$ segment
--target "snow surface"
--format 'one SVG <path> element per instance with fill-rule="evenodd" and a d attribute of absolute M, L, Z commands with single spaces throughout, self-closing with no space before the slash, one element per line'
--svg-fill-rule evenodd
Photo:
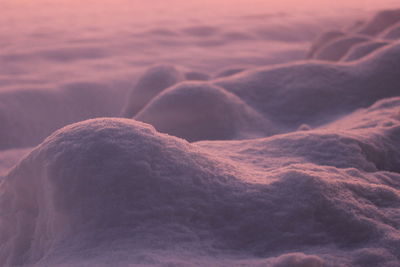
<path fill-rule="evenodd" d="M 359 29 L 357 31 L 362 34 L 371 35 L 376 35 L 380 33 L 384 30 L 396 23 L 400 21 L 400 9 L 393 9 L 391 10 L 385 10 L 377 13 L 369 22 L 365 24 Z"/>
<path fill-rule="evenodd" d="M 380 34 L 381 39 L 396 40 L 400 38 L 400 23 L 398 23 L 388 28 Z"/>
<path fill-rule="evenodd" d="M 376 40 L 368 42 L 361 43 L 357 45 L 352 46 L 348 52 L 344 57 L 342 60 L 345 61 L 351 61 L 360 59 L 370 54 L 374 51 L 386 45 L 390 44 L 390 42 L 384 41 L 379 41 L 381 40 L 375 41 Z"/>
<path fill-rule="evenodd" d="M 160 1 L 139 5 L 134 0 L 60 1 L 39 0 L 34 4 L 28 1 L 1 1 L 0 38 L 0 266 L 270 266 L 275 267 L 400 266 L 400 43 L 397 39 L 400 17 L 398 8 L 376 13 L 371 1 L 370 9 L 348 1 L 340 7 L 330 1 L 321 1 L 320 6 L 307 0 L 300 6 L 289 0 L 282 0 L 274 6 L 261 0 L 233 0 L 234 4 L 218 1 Z M 380 7 L 394 7 L 395 1 L 380 1 Z"/>
<path fill-rule="evenodd" d="M 324 60 L 337 61 L 341 59 L 353 46 L 369 41 L 369 37 L 360 35 L 354 35 L 346 36 L 345 36 L 334 40 L 330 42 L 315 53 L 314 57 L 315 59 Z"/>
<path fill-rule="evenodd" d="M 177 70 L 176 66 L 170 65 L 159 65 L 152 67 L 140 78 L 135 87 L 131 92 L 127 106 L 123 114 L 126 117 L 131 117 L 135 115 L 154 97 L 162 91 L 167 88 L 175 84 L 184 80 L 185 78 L 184 74 Z"/>
<path fill-rule="evenodd" d="M 235 95 L 220 87 L 204 83 L 186 82 L 178 85 L 162 92 L 155 98 L 138 114 L 133 118 L 154 125 L 159 131 L 183 138 L 190 141 L 233 139 L 242 137 L 247 138 L 248 134 L 265 136 L 272 135 L 275 131 L 269 120 L 265 118 L 258 112 L 248 105 Z"/>

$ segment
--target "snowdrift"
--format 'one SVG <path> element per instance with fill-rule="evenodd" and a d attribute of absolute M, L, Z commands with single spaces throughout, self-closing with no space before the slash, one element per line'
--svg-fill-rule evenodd
<path fill-rule="evenodd" d="M 156 127 L 159 131 L 183 138 L 189 141 L 208 140 L 217 140 L 245 138 L 250 134 L 263 136 L 272 135 L 275 131 L 271 123 L 259 113 L 245 103 L 235 95 L 218 86 L 202 83 L 187 82 L 167 89 L 161 93 L 148 104 L 135 118 L 136 119 L 150 124 Z"/>
<path fill-rule="evenodd" d="M 81 266 L 88 264 L 108 264 L 102 260 L 123 256 L 117 264 L 152 264 L 166 260 L 165 252 L 183 255 L 170 260 L 171 264 L 182 262 L 203 263 L 217 259 L 218 264 L 236 264 L 249 259 L 258 264 L 267 263 L 283 266 L 281 262 L 296 262 L 291 266 L 304 266 L 305 262 L 313 266 L 333 266 L 337 263 L 360 265 L 371 260 L 378 265 L 394 266 L 400 253 L 399 218 L 396 212 L 399 203 L 400 119 L 399 115 L 400 97 L 379 101 L 370 108 L 358 111 L 319 129 L 295 132 L 271 137 L 244 141 L 208 141 L 190 144 L 183 140 L 157 132 L 149 125 L 126 119 L 95 119 L 67 126 L 51 135 L 3 179 L 0 200 L 2 211 L 0 228 L 1 244 L 1 261 L 2 265 L 33 264 L 70 264 Z"/>
<path fill-rule="evenodd" d="M 237 128 L 246 125 L 246 130 L 255 129 L 252 121 L 268 130 L 286 131 L 286 134 L 258 133 L 267 137 L 233 141 L 205 141 L 194 143 L 158 132 L 151 126 L 131 119 L 103 118 L 76 123 L 58 130 L 37 147 L 2 179 L 0 201 L 2 213 L 0 219 L 0 264 L 8 266 L 29 264 L 44 265 L 105 266 L 111 263 L 122 266 L 128 264 L 214 265 L 327 266 L 366 266 L 370 264 L 382 266 L 396 266 L 400 255 L 399 217 L 397 213 L 400 201 L 400 101 L 397 81 L 399 45 L 393 44 L 356 63 L 344 64 L 313 62 L 251 70 L 211 82 L 186 82 L 164 89 L 139 112 L 137 119 L 149 121 L 166 132 L 174 131 L 189 140 L 214 139 L 231 139 Z"/>
<path fill-rule="evenodd" d="M 398 23 L 390 27 L 383 32 L 382 32 L 380 36 L 382 39 L 391 40 L 398 40 L 400 37 L 400 23 Z"/>
<path fill-rule="evenodd" d="M 366 22 L 360 22 L 346 30 L 333 30 L 325 32 L 318 37 L 314 42 L 308 54 L 308 58 L 312 58 L 320 60 L 335 61 L 351 61 L 360 59 L 370 54 L 377 49 L 389 43 L 398 39 L 399 33 L 400 9 L 393 9 L 379 12 L 370 20 Z"/>
<path fill-rule="evenodd" d="M 370 41 L 368 42 L 360 43 L 360 44 L 352 46 L 350 49 L 342 59 L 344 61 L 352 61 L 360 59 L 370 54 L 376 50 L 382 47 L 390 44 L 390 42 L 384 41 Z"/>
<path fill-rule="evenodd" d="M 396 43 L 386 46 L 361 60 L 347 64 L 334 64 L 316 61 L 307 61 L 278 66 L 253 69 L 239 73 L 235 75 L 202 83 L 181 83 L 163 90 L 146 105 L 134 118 L 154 125 L 157 130 L 193 141 L 216 139 L 241 139 L 265 136 L 292 131 L 304 124 L 314 127 L 322 125 L 359 108 L 370 106 L 375 102 L 380 99 L 399 95 L 400 82 L 398 78 L 400 67 L 400 43 Z"/>
<path fill-rule="evenodd" d="M 85 23 L 79 16 L 67 28 L 72 32 L 31 32 L 27 40 L 44 40 L 45 45 L 14 47 L 12 31 L 1 43 L 0 64 L 0 266 L 185 266 L 366 267 L 373 266 L 398 267 L 400 259 L 400 45 L 397 39 L 400 17 L 399 10 L 383 11 L 370 20 L 353 26 L 325 32 L 312 44 L 307 56 L 308 41 L 329 24 L 309 24 L 309 18 L 292 18 L 288 12 L 255 14 L 234 17 L 229 21 L 214 19 L 216 25 L 177 15 L 175 23 L 169 22 L 161 13 L 143 24 L 127 23 L 136 10 L 125 10 L 126 5 L 98 5 L 99 10 L 119 7 L 121 21 L 107 27 L 81 29 Z M 183 6 L 187 15 L 197 8 Z"/>

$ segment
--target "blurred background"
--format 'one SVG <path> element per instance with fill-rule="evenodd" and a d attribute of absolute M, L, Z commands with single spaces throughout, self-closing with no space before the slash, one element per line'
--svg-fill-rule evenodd
<path fill-rule="evenodd" d="M 287 62 L 304 58 L 311 41 L 320 33 L 328 29 L 335 29 L 347 26 L 359 20 L 368 19 L 376 10 L 394 7 L 397 1 L 390 0 L 338 1 L 285 0 L 279 1 L 251 0 L 196 0 L 192 1 L 176 0 L 153 0 L 149 1 L 133 0 L 89 0 L 85 1 L 71 0 L 6 0 L 0 2 L 0 91 L 8 88 L 56 86 L 76 80 L 93 80 L 105 82 L 127 80 L 133 81 L 136 75 L 152 64 L 161 62 L 178 64 L 196 70 L 214 72 L 231 65 L 246 65 L 253 66 Z"/>
<path fill-rule="evenodd" d="M 324 39 L 314 42 L 323 33 L 334 29 L 332 37 L 345 36 L 350 32 L 350 40 L 333 47 L 333 59 L 337 60 L 336 47 L 348 49 L 354 42 L 365 41 L 370 37 L 351 39 L 355 29 L 372 18 L 377 11 L 398 7 L 398 0 L 366 1 L 325 0 L 316 2 L 311 0 L 283 0 L 277 1 L 255 0 L 148 0 L 2 0 L 0 4 L 0 149 L 32 146 L 38 144 L 54 130 L 71 123 L 95 117 L 132 117 L 133 113 L 124 111 L 130 93 L 146 70 L 157 64 L 169 64 L 186 75 L 186 79 L 197 80 L 206 80 L 229 75 L 244 69 L 303 60 L 310 57 L 310 50 L 313 43 L 325 43 Z M 328 51 L 315 59 L 330 59 L 332 52 Z M 154 80 L 153 75 L 145 76 L 146 81 Z"/>

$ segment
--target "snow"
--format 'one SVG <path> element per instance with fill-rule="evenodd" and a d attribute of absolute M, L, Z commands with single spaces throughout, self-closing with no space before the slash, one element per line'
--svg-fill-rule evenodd
<path fill-rule="evenodd" d="M 161 93 L 155 98 L 140 112 L 133 118 L 153 125 L 159 131 L 183 138 L 190 141 L 231 139 L 243 137 L 247 137 L 248 132 L 254 135 L 272 135 L 275 131 L 270 122 L 259 113 L 249 106 L 236 96 L 220 87 L 203 83 L 186 82 L 169 88 Z"/>
<path fill-rule="evenodd" d="M 400 23 L 398 23 L 388 28 L 384 31 L 381 33 L 380 37 L 383 39 L 392 40 L 396 40 L 400 38 Z"/>
<path fill-rule="evenodd" d="M 376 35 L 380 33 L 387 28 L 400 21 L 400 9 L 393 9 L 391 10 L 386 10 L 379 12 L 369 21 L 362 26 L 358 31 L 360 33 L 368 35 Z"/>
<path fill-rule="evenodd" d="M 322 60 L 337 61 L 341 59 L 353 46 L 367 42 L 369 39 L 368 37 L 360 35 L 349 35 L 351 36 L 346 36 L 336 39 L 335 39 L 324 46 L 318 51 L 315 53 L 314 58 L 317 59 Z"/>
<path fill-rule="evenodd" d="M 370 54 L 374 51 L 380 48 L 389 44 L 390 44 L 390 42 L 384 41 L 371 41 L 369 42 L 361 43 L 352 47 L 351 48 L 342 60 L 345 61 L 351 61 L 360 59 Z"/>
<path fill-rule="evenodd" d="M 145 74 L 141 77 L 134 88 L 130 94 L 129 101 L 123 113 L 124 117 L 132 117 L 136 114 L 155 96 L 160 92 L 165 89 L 175 84 L 184 80 L 184 74 L 179 71 L 175 66 L 171 65 L 157 65 L 147 70 Z"/>
<path fill-rule="evenodd" d="M 181 139 L 156 132 L 150 125 L 126 119 L 96 119 L 73 124 L 55 132 L 8 174 L 2 185 L 1 206 L 4 213 L 1 226 L 2 246 L 2 264 L 32 263 L 40 259 L 39 264 L 56 264 L 57 260 L 68 257 L 68 262 L 79 261 L 79 250 L 112 257 L 112 253 L 127 253 L 127 262 L 138 263 L 136 258 L 143 250 L 149 252 L 153 261 L 162 260 L 157 255 L 157 250 L 180 251 L 195 255 L 200 251 L 200 258 L 217 254 L 226 255 L 227 259 L 239 252 L 242 258 L 257 256 L 257 261 L 272 261 L 277 267 L 292 261 L 300 266 L 306 262 L 319 266 L 323 263 L 332 264 L 339 261 L 344 254 L 355 254 L 345 258 L 361 261 L 375 251 L 376 245 L 386 256 L 376 260 L 381 264 L 394 264 L 400 242 L 398 232 L 399 217 L 396 212 L 400 198 L 398 193 L 400 149 L 399 97 L 381 101 L 369 108 L 352 113 L 347 117 L 318 129 L 243 141 L 206 141 L 191 144 Z M 314 247 L 320 251 L 318 257 L 293 254 L 279 256 L 284 251 L 301 250 L 309 254 Z M 362 249 L 371 249 L 370 253 L 360 256 Z"/>
<path fill-rule="evenodd" d="M 252 70 L 230 78 L 216 80 L 216 84 L 237 95 L 244 101 L 273 121 L 285 128 L 293 130 L 304 123 L 316 126 L 334 119 L 342 114 L 361 107 L 365 107 L 384 97 L 398 96 L 399 83 L 397 78 L 399 66 L 398 67 L 399 44 L 396 43 L 385 49 L 379 51 L 367 59 L 350 64 L 333 64 L 321 62 L 301 62 L 280 66 L 260 68 Z M 386 81 L 383 85 L 381 80 Z"/>
<path fill-rule="evenodd" d="M 363 267 L 373 266 L 398 267 L 400 259 L 400 44 L 395 36 L 399 25 L 400 15 L 392 0 L 380 1 L 380 8 L 392 8 L 377 12 L 376 6 L 347 1 L 340 7 L 326 0 L 318 4 L 307 0 L 301 5 L 291 0 L 283 0 L 275 5 L 258 0 L 204 1 L 152 1 L 146 4 L 126 0 L 77 2 L 39 0 L 37 4 L 5 1 L 0 6 L 4 12 L 0 22 L 0 266 L 186 266 Z"/>

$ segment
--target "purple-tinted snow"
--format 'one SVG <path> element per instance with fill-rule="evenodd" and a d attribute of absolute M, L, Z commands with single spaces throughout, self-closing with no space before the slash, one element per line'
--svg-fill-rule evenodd
<path fill-rule="evenodd" d="M 0 17 L 0 266 L 271 266 L 275 267 L 400 266 L 400 13 L 390 0 L 380 2 L 381 8 L 391 8 L 377 14 L 372 5 L 358 6 L 350 1 L 339 8 L 326 0 L 319 6 L 305 0 L 302 6 L 296 6 L 289 0 L 284 0 L 272 7 L 267 1 L 251 0 L 214 1 L 172 2 L 155 0 L 148 4 L 133 0 L 90 0 L 85 4 L 73 0 L 56 2 L 44 0 L 35 2 L 9 0 L 0 3 L 3 13 Z"/>

